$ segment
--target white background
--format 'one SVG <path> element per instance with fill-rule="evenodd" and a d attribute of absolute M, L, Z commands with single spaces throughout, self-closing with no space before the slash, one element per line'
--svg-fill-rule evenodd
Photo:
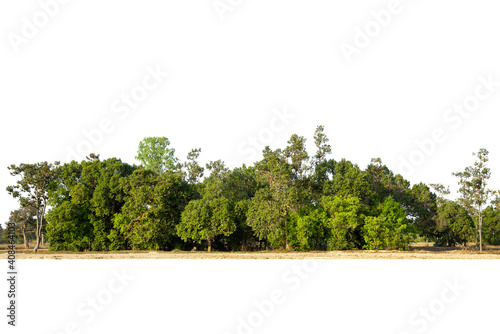
<path fill-rule="evenodd" d="M 246 333 L 251 331 L 239 330 L 239 318 L 246 320 L 258 309 L 255 305 L 269 299 L 273 290 L 281 290 L 284 300 L 275 306 L 273 313 L 263 319 L 261 326 L 252 328 L 253 333 L 392 333 L 419 333 L 420 326 L 414 326 L 410 321 L 412 314 L 423 308 L 429 309 L 447 288 L 446 281 L 460 285 L 458 296 L 448 291 L 444 296 L 455 301 L 445 304 L 441 314 L 435 316 L 422 333 L 453 333 L 490 332 L 497 328 L 499 291 L 495 287 L 498 282 L 498 261 L 433 260 L 288 260 L 60 260 L 19 260 L 18 328 L 11 329 L 2 321 L 2 333 L 34 333 L 53 334 L 63 332 L 69 323 L 75 323 L 82 333 L 135 333 L 139 332 L 182 333 Z M 97 298 L 113 278 L 113 271 L 123 272 L 133 277 L 122 291 L 114 295 L 90 323 L 87 316 L 78 314 L 78 306 L 91 298 Z M 301 279 L 290 270 L 297 265 L 306 276 Z M 3 279 L 0 289 L 8 290 Z"/>
<path fill-rule="evenodd" d="M 8 37 L 22 34 L 24 23 L 42 10 L 38 1 L 3 1 L 0 5 L 0 109 L 2 114 L 0 177 L 0 190 L 16 182 L 6 170 L 7 165 L 43 161 L 68 161 L 68 152 L 87 140 L 83 132 L 96 130 L 103 119 L 111 119 L 115 128 L 91 149 L 103 158 L 116 157 L 133 164 L 138 142 L 146 136 L 167 136 L 181 159 L 193 148 L 202 147 L 201 162 L 221 159 L 233 165 L 254 162 L 249 154 L 249 136 L 258 136 L 273 123 L 273 109 L 287 107 L 296 117 L 258 145 L 259 153 L 266 143 L 273 148 L 283 147 L 293 132 L 307 137 L 313 155 L 312 134 L 319 123 L 325 125 L 335 159 L 348 158 L 364 169 L 372 157 L 380 157 L 391 169 L 413 182 L 442 182 L 456 190 L 456 181 L 450 174 L 472 164 L 472 153 L 483 147 L 490 150 L 491 188 L 500 189 L 500 151 L 498 147 L 498 117 L 500 88 L 454 130 L 443 119 L 446 110 L 475 92 L 479 76 L 500 78 L 499 7 L 495 1 L 401 1 L 401 11 L 348 63 L 340 48 L 342 42 L 353 44 L 357 29 L 374 20 L 369 12 L 387 9 L 389 1 L 252 0 L 232 1 L 234 9 L 220 18 L 211 1 L 69 1 L 32 37 L 16 51 Z M 151 331 L 186 333 L 235 333 L 237 317 L 247 315 L 254 300 L 260 300 L 274 288 L 288 289 L 278 277 L 292 265 L 290 261 L 255 262 L 237 261 L 116 261 L 22 261 L 20 265 L 20 332 L 57 333 L 75 316 L 74 307 L 108 283 L 111 268 L 128 267 L 138 278 L 86 329 L 85 333 Z M 445 277 L 458 277 L 469 283 L 469 288 L 427 332 L 490 330 L 498 311 L 487 302 L 499 300 L 493 291 L 497 262 L 435 262 L 331 261 L 325 265 L 259 329 L 259 333 L 327 331 L 397 333 L 408 328 L 407 316 L 440 294 Z M 114 101 L 141 83 L 149 68 L 158 67 L 171 75 L 123 120 L 111 108 Z M 423 141 L 438 127 L 444 129 L 448 139 L 433 150 L 411 174 L 400 169 L 400 157 L 409 157 L 417 148 L 415 141 Z M 5 221 L 18 203 L 1 190 L 1 220 Z"/>

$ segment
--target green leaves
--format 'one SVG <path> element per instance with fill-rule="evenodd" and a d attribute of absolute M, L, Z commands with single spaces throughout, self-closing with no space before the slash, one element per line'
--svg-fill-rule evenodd
<path fill-rule="evenodd" d="M 364 248 L 371 250 L 381 250 L 385 249 L 394 250 L 408 250 L 410 245 L 414 232 L 408 223 L 406 210 L 397 202 L 393 198 L 389 196 L 385 200 L 380 206 L 380 214 L 377 216 L 366 216 L 362 231 L 364 238 L 365 244 Z"/>
<path fill-rule="evenodd" d="M 56 183 L 59 173 L 58 162 L 52 164 L 44 162 L 33 164 L 21 164 L 18 166 L 12 165 L 8 168 L 12 176 L 21 176 L 16 185 L 5 188 L 9 194 L 18 199 L 22 207 L 32 206 L 36 216 L 36 235 L 37 241 L 34 248 L 35 252 L 39 249 L 40 237 L 43 229 L 45 212 L 47 208 L 47 204 L 49 197 L 48 192 L 56 187 Z"/>
<path fill-rule="evenodd" d="M 486 188 L 487 182 L 491 175 L 491 171 L 486 165 L 489 160 L 488 156 L 489 152 L 483 148 L 473 155 L 478 157 L 473 166 L 466 167 L 464 171 L 461 172 L 451 174 L 459 178 L 459 183 L 460 187 L 459 192 L 461 195 L 460 202 L 469 212 L 475 219 L 476 229 L 476 233 L 479 233 L 479 244 L 481 252 L 482 250 L 482 210 L 490 198 L 495 192 Z"/>
<path fill-rule="evenodd" d="M 349 249 L 356 248 L 356 239 L 355 241 L 356 230 L 362 223 L 362 215 L 360 215 L 361 205 L 359 198 L 352 196 L 348 196 L 344 198 L 336 196 L 324 196 L 321 200 L 321 204 L 328 214 L 328 218 L 325 223 L 329 230 L 329 237 L 327 241 L 329 249 L 333 250 L 344 249 Z"/>
<path fill-rule="evenodd" d="M 465 208 L 456 202 L 452 201 L 446 201 L 441 205 L 440 205 L 437 211 L 438 215 L 436 218 L 437 228 L 436 226 L 438 238 L 437 237 L 436 244 L 440 246 L 454 246 L 458 243 L 462 243 L 465 246 L 467 242 L 474 234 L 474 224 L 473 220 Z"/>
<path fill-rule="evenodd" d="M 198 162 L 201 148 L 190 151 L 185 162 L 179 162 L 166 137 L 146 137 L 139 145 L 137 157 L 144 167 L 131 166 L 116 158 L 101 161 L 98 154 L 90 154 L 86 161 L 68 163 L 61 166 L 46 163 L 13 165 L 9 167 L 12 176 L 21 177 L 16 184 L 6 188 L 10 195 L 19 199 L 23 208 L 34 205 L 38 234 L 42 230 L 44 213 L 49 206 L 47 231 L 51 249 L 80 251 L 85 250 L 153 249 L 157 250 L 188 249 L 195 243 L 205 243 L 220 250 L 238 250 L 262 248 L 306 250 L 349 249 L 407 249 L 415 233 L 428 238 L 435 238 L 441 244 L 466 243 L 471 237 L 473 216 L 480 232 L 484 208 L 492 192 L 485 187 L 491 173 L 487 167 L 488 151 L 482 149 L 476 155 L 479 160 L 459 174 L 462 198 L 458 204 L 444 199 L 448 191 L 444 186 L 433 184 L 439 198 L 423 182 L 412 186 L 400 174 L 395 174 L 377 157 L 363 170 L 351 161 L 327 159 L 332 149 L 321 125 L 314 132 L 315 156 L 307 154 L 306 138 L 293 133 L 284 149 L 265 147 L 261 160 L 252 166 L 228 169 L 222 160 L 210 161 L 204 169 Z M 489 243 L 498 242 L 498 214 L 500 199 L 496 198 L 484 212 L 485 238 Z M 206 168 L 209 173 L 201 183 Z"/>
<path fill-rule="evenodd" d="M 162 173 L 168 170 L 173 170 L 176 166 L 178 160 L 175 156 L 175 151 L 173 148 L 169 148 L 170 143 L 167 137 L 145 137 L 139 144 L 136 159 L 141 162 L 145 169 L 152 170 L 158 173 Z"/>
<path fill-rule="evenodd" d="M 196 242 L 208 241 L 209 252 L 211 249 L 211 244 L 217 236 L 222 235 L 228 236 L 235 231 L 236 227 L 232 215 L 229 200 L 224 197 L 210 199 L 204 198 L 198 200 L 194 200 L 189 203 L 183 212 L 181 221 L 177 228 L 178 235 L 185 241 L 190 239 Z"/>

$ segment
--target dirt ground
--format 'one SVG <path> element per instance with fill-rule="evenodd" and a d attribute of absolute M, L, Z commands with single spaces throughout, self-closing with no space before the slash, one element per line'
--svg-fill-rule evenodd
<path fill-rule="evenodd" d="M 16 252 L 16 259 L 303 259 L 307 258 L 316 259 L 500 259 L 500 246 L 486 246 L 481 253 L 474 247 L 426 247 L 425 244 L 412 244 L 412 251 L 329 251 L 295 252 L 274 251 L 270 252 L 213 252 L 195 251 L 191 252 L 177 251 L 126 251 L 92 252 L 75 253 L 71 252 L 56 252 L 48 251 L 46 247 L 41 249 L 37 253 L 33 253 L 32 249 L 27 250 L 21 245 L 17 245 Z M 0 259 L 7 259 L 7 245 L 0 245 Z"/>

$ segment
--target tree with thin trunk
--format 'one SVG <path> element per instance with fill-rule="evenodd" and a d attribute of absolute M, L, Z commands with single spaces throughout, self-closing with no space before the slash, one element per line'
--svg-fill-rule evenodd
<path fill-rule="evenodd" d="M 9 169 L 12 176 L 21 176 L 16 185 L 6 187 L 7 192 L 15 198 L 18 198 L 22 207 L 25 207 L 31 204 L 35 210 L 36 222 L 35 235 L 36 233 L 36 243 L 34 249 L 36 253 L 40 246 L 41 236 L 45 213 L 47 208 L 48 192 L 50 188 L 55 187 L 59 169 L 59 161 L 53 164 L 46 162 L 31 164 L 10 165 Z"/>
<path fill-rule="evenodd" d="M 24 240 L 24 245 L 26 249 L 30 248 L 28 239 L 27 234 L 33 230 L 36 224 L 36 218 L 35 220 L 36 212 L 34 206 L 30 204 L 13 211 L 11 211 L 9 218 L 9 223 L 14 223 L 17 228 L 22 232 Z"/>
<path fill-rule="evenodd" d="M 477 160 L 473 166 L 466 167 L 464 171 L 461 172 L 451 174 L 459 178 L 459 181 L 462 204 L 466 207 L 472 207 L 477 233 L 479 237 L 479 243 L 480 251 L 482 251 L 482 236 L 483 210 L 492 194 L 495 193 L 491 190 L 486 188 L 487 182 L 491 175 L 491 171 L 486 165 L 489 160 L 488 156 L 489 152 L 483 148 L 472 155 L 477 156 Z"/>

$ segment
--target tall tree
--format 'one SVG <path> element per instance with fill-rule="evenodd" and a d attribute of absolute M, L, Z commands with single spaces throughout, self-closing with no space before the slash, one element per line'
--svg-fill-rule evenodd
<path fill-rule="evenodd" d="M 297 181 L 301 180 L 307 175 L 305 175 L 308 171 L 308 167 L 307 163 L 309 158 L 306 148 L 306 140 L 304 137 L 293 134 L 287 143 L 289 144 L 284 151 L 283 154 L 289 161 L 289 162 L 294 180 Z"/>
<path fill-rule="evenodd" d="M 314 140 L 316 148 L 317 148 L 316 153 L 314 157 L 314 162 L 316 166 L 320 165 L 326 161 L 326 156 L 332 152 L 331 147 L 328 143 L 330 141 L 324 133 L 324 126 L 321 125 L 316 128 L 314 135 Z"/>
<path fill-rule="evenodd" d="M 329 141 L 328 137 L 324 133 L 324 126 L 318 126 L 314 134 L 314 141 L 316 148 L 316 152 L 312 160 L 312 168 L 313 172 L 312 176 L 310 180 L 311 196 L 313 202 L 318 203 L 322 195 L 324 183 L 328 181 L 328 169 L 329 161 L 327 161 L 327 155 L 332 153 L 331 147 L 328 143 Z"/>
<path fill-rule="evenodd" d="M 486 187 L 487 185 L 487 180 L 490 178 L 491 174 L 490 168 L 487 167 L 488 157 L 489 152 L 483 148 L 478 151 L 478 153 L 473 153 L 473 155 L 478 157 L 473 166 L 466 167 L 464 171 L 455 173 L 453 175 L 459 178 L 460 191 L 464 203 L 471 204 L 474 211 L 474 216 L 477 222 L 476 225 L 479 236 L 479 243 L 480 251 L 482 251 L 482 237 L 483 209 L 490 197 L 494 192 Z"/>
<path fill-rule="evenodd" d="M 33 205 L 29 204 L 24 207 L 13 211 L 11 211 L 9 218 L 9 222 L 14 223 L 16 227 L 20 230 L 23 235 L 25 248 L 28 249 L 29 247 L 29 241 L 27 235 L 29 231 L 35 230 L 36 222 L 36 211 Z"/>
<path fill-rule="evenodd" d="M 168 170 L 173 170 L 179 160 L 175 156 L 175 149 L 169 148 L 170 142 L 167 137 L 145 137 L 139 144 L 136 159 L 147 169 L 153 170 L 158 173 L 162 173 Z"/>
<path fill-rule="evenodd" d="M 257 176 L 262 188 L 258 190 L 255 196 L 251 201 L 248 212 L 248 222 L 260 239 L 268 238 L 271 243 L 275 245 L 283 245 L 287 251 L 290 249 L 289 244 L 289 227 L 288 225 L 289 215 L 297 211 L 298 203 L 299 199 L 297 187 L 294 186 L 293 180 L 294 174 L 291 166 L 288 162 L 281 149 L 273 151 L 268 146 L 263 150 L 264 159 L 257 163 L 256 170 Z"/>
<path fill-rule="evenodd" d="M 10 165 L 9 169 L 12 176 L 20 176 L 22 180 L 18 180 L 16 185 L 7 187 L 7 192 L 15 198 L 18 198 L 22 207 L 32 205 L 35 211 L 36 219 L 36 243 L 34 249 L 34 253 L 39 249 L 45 214 L 47 208 L 48 194 L 49 189 L 55 187 L 58 174 L 58 168 L 59 162 L 50 163 L 46 162 L 31 164 Z"/>

